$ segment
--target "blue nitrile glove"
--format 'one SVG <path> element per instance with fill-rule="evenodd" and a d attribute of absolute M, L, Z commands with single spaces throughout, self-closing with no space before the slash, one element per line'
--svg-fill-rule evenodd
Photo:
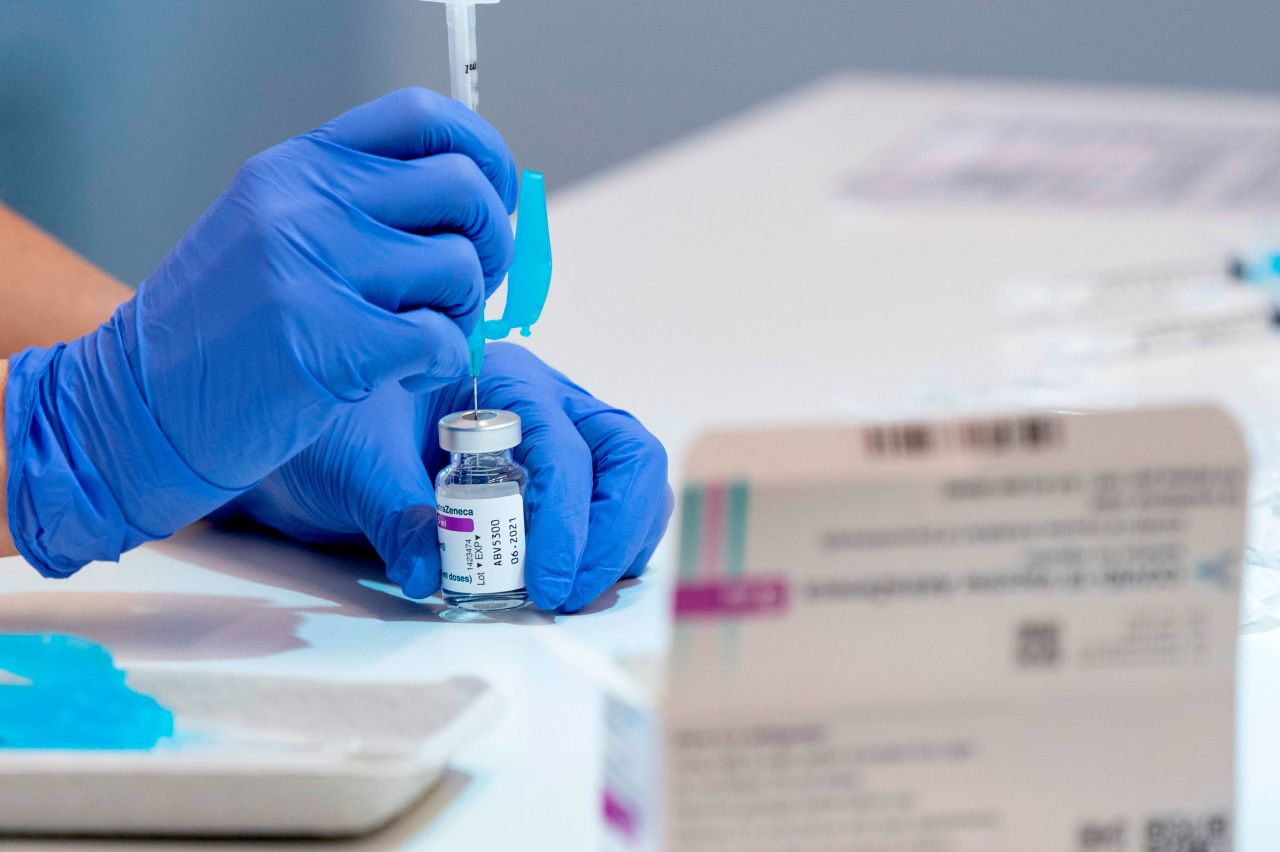
<path fill-rule="evenodd" d="M 482 407 L 512 410 L 521 416 L 524 439 L 513 455 L 531 472 L 526 496 L 530 517 L 525 578 L 531 598 L 539 608 L 578 611 L 623 577 L 641 574 L 664 532 L 672 505 L 665 450 L 632 415 L 602 403 L 521 347 L 511 344 L 490 344 L 479 387 Z M 363 402 L 344 411 L 316 442 L 228 507 L 303 541 L 330 542 L 369 539 L 386 563 L 388 576 L 413 598 L 427 597 L 441 586 L 433 479 L 449 458 L 438 446 L 437 422 L 444 414 L 471 408 L 471 385 L 469 379 L 429 395 L 414 395 L 392 385 L 380 388 Z"/>
<path fill-rule="evenodd" d="M 11 359 L 6 400 L 9 529 L 21 554 L 45 575 L 65 576 L 91 560 L 112 560 L 141 541 L 163 537 L 241 493 L 318 437 L 334 417 L 388 383 L 425 391 L 467 375 L 466 334 L 480 317 L 484 295 L 501 281 L 513 253 L 509 214 L 516 202 L 516 177 L 509 151 L 496 131 L 457 102 L 422 90 L 404 90 L 352 110 L 322 127 L 257 155 L 108 323 L 87 336 L 49 349 L 31 348 Z"/>

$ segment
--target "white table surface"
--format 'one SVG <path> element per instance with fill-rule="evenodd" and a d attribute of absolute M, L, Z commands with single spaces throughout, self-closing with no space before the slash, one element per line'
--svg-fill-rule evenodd
<path fill-rule="evenodd" d="M 551 301 L 529 345 L 599 396 L 634 411 L 662 438 L 673 455 L 673 480 L 691 436 L 707 426 L 893 412 L 930 383 L 943 389 L 993 379 L 994 288 L 1010 277 L 1040 270 L 1076 271 L 1219 251 L 1256 227 L 1258 217 L 1198 211 L 1111 211 L 854 205 L 837 197 L 841 181 L 939 116 L 969 111 L 1280 124 L 1280 101 L 1221 96 L 848 77 L 825 82 L 560 193 L 549 175 L 556 276 Z M 142 660 L 343 677 L 433 678 L 463 671 L 489 678 L 507 699 L 509 711 L 491 735 L 462 748 L 445 782 L 405 819 L 354 846 L 366 848 L 479 849 L 592 849 L 596 840 L 600 680 L 619 676 L 611 660 L 659 654 L 666 638 L 665 546 L 655 559 L 656 570 L 579 617 L 518 616 L 520 623 L 460 624 L 440 620 L 437 607 L 406 601 L 388 589 L 374 560 L 309 550 L 272 537 L 235 535 L 199 527 L 126 556 L 120 566 L 94 565 L 66 583 L 43 581 L 17 560 L 0 560 L 0 631 L 39 629 L 81 633 L 108 643 L 125 662 Z M 1280 833 L 1280 630 L 1242 636 L 1239 667 L 1239 842 L 1245 852 L 1267 852 Z M 1117 388 L 1139 382 L 1146 397 L 1220 399 L 1245 420 L 1271 417 L 1280 400 L 1280 343 L 1270 340 L 1111 375 Z M 39 850 L 79 845 L 70 841 L 31 841 Z"/>

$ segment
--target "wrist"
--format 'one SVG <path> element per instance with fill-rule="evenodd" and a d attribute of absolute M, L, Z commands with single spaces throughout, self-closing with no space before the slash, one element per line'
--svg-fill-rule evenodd
<path fill-rule="evenodd" d="M 9 527 L 6 493 L 8 480 L 5 433 L 5 401 L 7 385 L 8 361 L 0 358 L 0 557 L 16 555 L 17 551 L 14 546 Z"/>
<path fill-rule="evenodd" d="M 46 349 L 30 348 L 11 358 L 7 377 L 5 434 L 9 470 L 6 488 L 10 531 L 15 549 L 44 576 L 66 577 L 90 561 L 115 561 L 125 551 L 145 541 L 164 537 L 240 493 L 219 488 L 198 477 L 177 455 L 152 416 L 130 369 L 121 339 L 118 316 L 87 336 Z"/>

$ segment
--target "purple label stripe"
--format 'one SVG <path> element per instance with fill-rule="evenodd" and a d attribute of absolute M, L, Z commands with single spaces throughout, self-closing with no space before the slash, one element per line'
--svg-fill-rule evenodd
<path fill-rule="evenodd" d="M 789 588 L 786 578 L 781 576 L 753 576 L 737 579 L 698 583 L 682 583 L 677 586 L 675 598 L 675 614 L 678 619 L 704 618 L 715 619 L 730 617 L 758 617 L 778 615 L 786 611 L 789 597 Z"/>
<path fill-rule="evenodd" d="M 439 528 L 446 530 L 458 532 L 473 532 L 474 528 L 473 519 L 465 517 L 460 517 L 438 514 L 437 517 Z"/>
<path fill-rule="evenodd" d="M 636 817 L 634 813 L 618 799 L 611 790 L 606 789 L 603 793 L 602 804 L 602 810 L 605 823 L 629 839 L 634 839 L 637 831 Z"/>

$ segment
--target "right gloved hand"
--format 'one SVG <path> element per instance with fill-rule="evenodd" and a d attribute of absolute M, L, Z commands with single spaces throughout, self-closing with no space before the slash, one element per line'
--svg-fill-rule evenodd
<path fill-rule="evenodd" d="M 484 296 L 500 283 L 514 251 L 508 214 L 515 208 L 517 182 L 509 151 L 496 131 L 457 102 L 422 90 L 404 90 L 352 110 L 328 124 L 257 155 L 108 323 L 83 338 L 47 349 L 31 348 L 11 358 L 6 399 L 9 525 L 18 551 L 44 575 L 66 576 L 91 560 L 111 560 L 145 540 L 163 537 L 244 491 L 315 439 L 336 414 L 390 380 L 423 392 L 467 375 L 466 334 L 481 317 Z"/>
<path fill-rule="evenodd" d="M 631 414 L 605 404 L 520 346 L 498 342 L 489 346 L 479 386 L 479 404 L 519 414 L 525 438 L 512 454 L 530 471 L 527 492 L 528 522 L 524 575 L 530 597 L 539 608 L 577 613 L 622 578 L 639 576 L 662 538 L 673 505 L 664 447 Z M 438 444 L 438 419 L 471 406 L 472 382 L 465 380 L 428 395 L 408 393 L 396 386 L 385 387 L 337 417 L 320 438 L 224 510 L 224 517 L 240 513 L 293 537 L 310 542 L 338 542 L 367 539 L 384 559 L 388 576 L 411 597 L 425 597 L 440 588 L 441 570 L 433 478 L 449 457 Z"/>

